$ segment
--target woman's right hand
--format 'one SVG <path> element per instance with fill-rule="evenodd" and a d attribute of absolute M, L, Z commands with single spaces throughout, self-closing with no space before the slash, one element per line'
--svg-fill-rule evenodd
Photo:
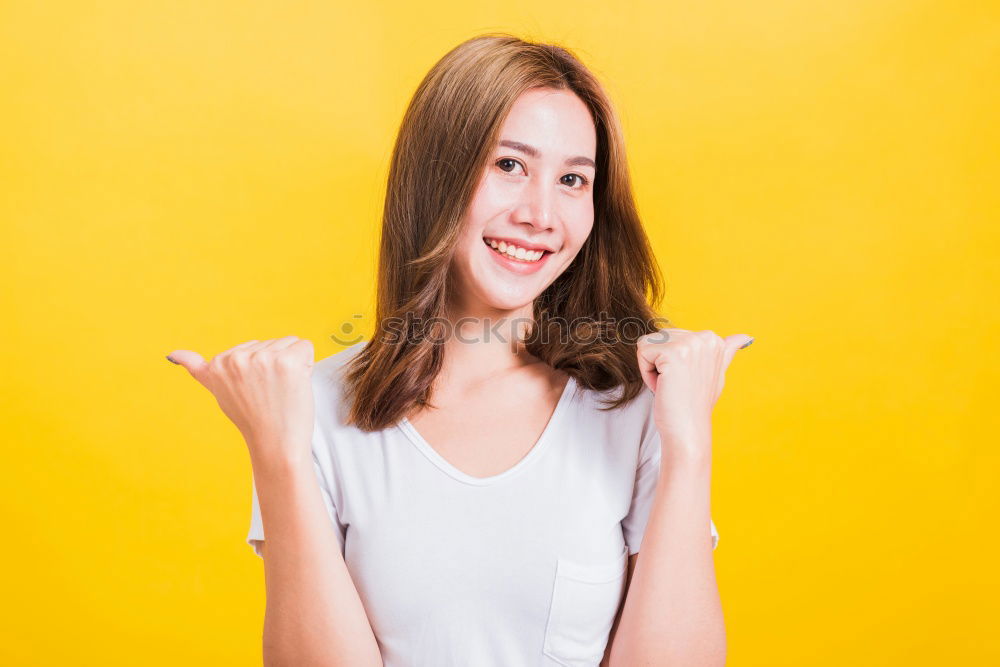
<path fill-rule="evenodd" d="M 253 463 L 306 463 L 310 455 L 315 411 L 311 379 L 314 360 L 313 345 L 309 340 L 287 335 L 282 338 L 261 341 L 250 340 L 218 354 L 207 362 L 196 352 L 189 350 L 174 350 L 167 359 L 185 367 L 194 378 L 214 395 L 226 416 L 237 426 L 247 443 Z"/>

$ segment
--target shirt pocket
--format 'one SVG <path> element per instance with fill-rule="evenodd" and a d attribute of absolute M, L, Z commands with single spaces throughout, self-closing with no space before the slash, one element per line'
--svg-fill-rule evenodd
<path fill-rule="evenodd" d="M 555 580 L 543 645 L 543 653 L 557 663 L 569 667 L 596 667 L 603 658 L 611 629 L 625 589 L 628 555 L 627 544 L 613 561 L 597 564 L 585 564 L 564 558 L 558 558 Z"/>

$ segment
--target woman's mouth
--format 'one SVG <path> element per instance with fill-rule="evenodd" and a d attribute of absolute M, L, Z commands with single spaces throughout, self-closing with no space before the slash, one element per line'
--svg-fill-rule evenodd
<path fill-rule="evenodd" d="M 546 250 L 531 250 L 508 244 L 504 241 L 498 241 L 494 239 L 484 238 L 484 242 L 490 250 L 490 254 L 497 260 L 499 264 L 508 270 L 522 275 L 532 273 L 541 268 L 546 262 L 547 258 L 554 253 Z"/>
<path fill-rule="evenodd" d="M 533 263 L 538 261 L 551 252 L 543 250 L 529 250 L 512 244 L 508 244 L 504 241 L 498 241 L 484 237 L 484 242 L 492 249 L 506 258 L 527 263 Z"/>

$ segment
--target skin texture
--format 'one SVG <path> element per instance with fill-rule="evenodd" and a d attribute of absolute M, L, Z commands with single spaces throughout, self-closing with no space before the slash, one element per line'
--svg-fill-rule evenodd
<path fill-rule="evenodd" d="M 533 88 L 516 100 L 502 127 L 499 139 L 516 141 L 538 149 L 541 156 L 532 157 L 514 148 L 498 145 L 486 167 L 463 222 L 463 232 L 453 265 L 453 275 L 459 286 L 453 302 L 455 316 L 479 316 L 502 312 L 529 312 L 532 301 L 569 266 L 591 231 L 594 219 L 593 196 L 594 168 L 588 165 L 565 166 L 566 158 L 581 156 L 595 159 L 596 135 L 590 114 L 583 102 L 571 92 Z M 492 251 L 483 244 L 483 237 L 510 237 L 550 247 L 559 251 L 547 259 L 544 269 L 528 276 L 519 276 L 500 267 L 489 255 Z"/>
<path fill-rule="evenodd" d="M 517 344 L 518 318 L 531 319 L 533 300 L 571 264 L 594 226 L 593 183 L 599 176 L 592 165 L 566 163 L 578 158 L 595 160 L 596 134 L 588 108 L 571 92 L 535 88 L 518 97 L 501 129 L 500 138 L 535 148 L 529 152 L 498 144 L 484 168 L 462 224 L 462 231 L 451 269 L 448 315 L 453 324 L 462 321 L 463 340 L 449 337 L 445 344 L 444 364 L 432 387 L 431 407 L 407 415 L 432 447 L 459 469 L 475 476 L 491 476 L 509 468 L 530 450 L 545 427 L 567 380 L 566 374 L 542 363 Z M 375 636 L 340 551 L 324 506 L 311 458 L 313 346 L 308 340 L 290 337 L 242 343 L 206 361 L 194 350 L 175 350 L 167 358 L 183 367 L 210 392 L 247 441 L 267 537 L 263 547 L 267 596 L 264 630 L 265 664 L 382 665 Z M 711 332 L 670 329 L 640 339 L 636 360 L 648 387 L 655 393 L 654 412 L 662 449 L 661 475 L 640 553 L 629 557 L 627 592 L 617 616 L 602 665 L 717 665 L 725 662 L 725 634 L 708 531 L 712 410 L 722 389 L 726 368 L 748 336 L 740 334 L 723 339 Z M 525 276 L 502 267 L 483 237 L 513 238 L 554 250 L 540 270 Z M 506 321 L 501 338 L 483 336 L 482 321 Z M 511 425 L 504 429 L 482 429 L 490 421 Z"/>

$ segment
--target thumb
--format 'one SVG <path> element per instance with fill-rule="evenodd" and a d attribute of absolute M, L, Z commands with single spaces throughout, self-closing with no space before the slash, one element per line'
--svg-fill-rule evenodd
<path fill-rule="evenodd" d="M 738 350 L 748 347 L 755 339 L 751 336 L 744 334 L 736 334 L 725 337 L 724 368 L 727 368 Z"/>
<path fill-rule="evenodd" d="M 176 350 L 165 356 L 168 360 L 176 364 L 181 365 L 187 369 L 190 374 L 200 381 L 199 377 L 202 370 L 208 365 L 201 355 L 194 351 L 188 350 Z"/>

